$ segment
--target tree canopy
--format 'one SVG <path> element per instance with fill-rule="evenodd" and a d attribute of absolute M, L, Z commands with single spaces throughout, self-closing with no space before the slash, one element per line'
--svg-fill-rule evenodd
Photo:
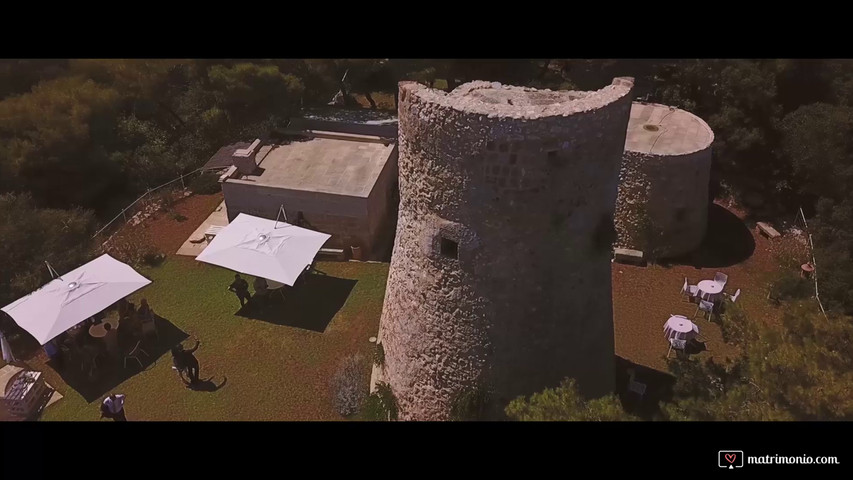
<path fill-rule="evenodd" d="M 3 240 L 3 247 L 0 251 L 0 305 L 6 305 L 40 287 L 51 279 L 44 262 L 49 262 L 60 274 L 74 269 L 90 260 L 94 246 L 92 239 L 96 226 L 95 219 L 91 212 L 80 210 L 44 209 L 36 207 L 29 194 L 0 194 L 0 236 Z"/>
<path fill-rule="evenodd" d="M 637 420 L 639 419 L 625 412 L 618 398 L 612 394 L 596 399 L 586 400 L 578 392 L 574 379 L 567 379 L 558 387 L 533 394 L 529 399 L 520 397 L 512 401 L 506 408 L 506 414 L 511 420 L 526 421 L 616 421 Z"/>

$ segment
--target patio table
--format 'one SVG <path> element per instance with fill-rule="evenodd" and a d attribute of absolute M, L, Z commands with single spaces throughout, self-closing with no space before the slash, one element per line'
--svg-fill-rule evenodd
<path fill-rule="evenodd" d="M 664 326 L 665 338 L 669 339 L 674 338 L 681 340 L 690 340 L 699 334 L 699 327 L 691 321 L 685 317 L 680 315 L 672 315 L 667 321 Z"/>
<path fill-rule="evenodd" d="M 698 294 L 699 298 L 709 301 L 715 302 L 718 300 L 723 289 L 723 285 L 711 280 L 703 280 L 698 283 Z"/>
<path fill-rule="evenodd" d="M 103 320 L 102 323 L 94 325 L 89 328 L 89 333 L 92 337 L 97 338 L 102 338 L 106 336 L 107 332 L 103 325 L 110 323 L 112 331 L 118 329 L 118 320 L 112 317 Z"/>

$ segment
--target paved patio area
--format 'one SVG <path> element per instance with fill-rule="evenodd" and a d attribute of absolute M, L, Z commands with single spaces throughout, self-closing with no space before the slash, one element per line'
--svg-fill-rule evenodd
<path fill-rule="evenodd" d="M 204 232 L 211 226 L 228 226 L 227 213 L 224 200 L 209 217 L 207 217 L 192 234 L 181 246 L 175 254 L 180 255 L 195 257 L 199 255 L 208 244 L 204 239 Z"/>
<path fill-rule="evenodd" d="M 23 368 L 11 365 L 5 365 L 0 370 L 0 388 L 2 388 L 4 392 L 12 378 L 19 372 L 23 370 Z M 38 405 L 42 410 L 52 405 L 62 399 L 64 397 L 49 383 L 45 382 L 49 393 L 46 404 L 43 397 L 42 401 L 43 405 Z M 19 421 L 24 419 L 12 416 L 6 412 L 5 408 L 0 408 L 0 421 Z"/>

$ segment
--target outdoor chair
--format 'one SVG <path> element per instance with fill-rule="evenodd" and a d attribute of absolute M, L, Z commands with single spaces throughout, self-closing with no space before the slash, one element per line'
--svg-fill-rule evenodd
<path fill-rule="evenodd" d="M 147 338 L 153 333 L 155 337 L 159 340 L 159 334 L 154 320 L 152 316 L 152 319 L 143 321 L 141 325 L 141 328 L 143 339 Z"/>
<path fill-rule="evenodd" d="M 734 295 L 730 295 L 729 298 L 732 303 L 735 303 L 741 292 L 741 289 L 737 289 Z"/>
<path fill-rule="evenodd" d="M 703 312 L 707 312 L 708 316 L 708 321 L 710 321 L 713 313 L 714 307 L 714 303 L 709 301 L 704 300 L 700 300 L 700 302 L 695 313 L 693 317 L 695 319 L 696 315 L 701 311 Z M 703 316 L 704 318 L 704 313 Z"/>
<path fill-rule="evenodd" d="M 699 290 L 698 285 L 689 285 L 687 277 L 685 277 L 681 292 L 682 298 L 684 300 L 690 301 L 698 295 Z"/>
<path fill-rule="evenodd" d="M 136 345 L 124 358 L 124 368 L 127 369 L 127 364 L 130 359 L 137 361 L 140 367 L 140 369 L 144 367 L 139 357 L 139 354 L 144 354 L 147 358 L 149 356 L 141 347 L 142 340 L 137 341 Z"/>
<path fill-rule="evenodd" d="M 637 394 L 642 399 L 645 393 L 647 388 L 646 384 L 639 382 L 635 381 L 635 371 L 633 368 L 629 370 L 630 375 L 629 373 L 628 391 Z"/>
<path fill-rule="evenodd" d="M 721 285 L 725 287 L 728 277 L 727 275 L 721 272 L 716 272 L 714 279 L 714 282 Z"/>
<path fill-rule="evenodd" d="M 670 344 L 670 348 L 668 351 L 666 358 L 669 358 L 670 352 L 674 349 L 678 352 L 684 353 L 687 346 L 687 341 L 682 339 L 670 338 L 669 340 Z"/>

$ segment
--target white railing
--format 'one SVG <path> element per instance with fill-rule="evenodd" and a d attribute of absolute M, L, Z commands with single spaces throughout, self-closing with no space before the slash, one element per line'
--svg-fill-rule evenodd
<path fill-rule="evenodd" d="M 813 238 L 809 230 L 808 224 L 804 215 L 802 208 L 800 206 L 798 213 L 798 219 L 802 221 L 803 226 L 808 239 L 808 243 L 811 259 L 811 265 L 813 269 L 812 273 L 812 277 L 814 281 L 815 298 L 825 318 L 828 318 L 819 296 L 818 279 L 818 270 L 814 252 Z"/>
<path fill-rule="evenodd" d="M 113 218 L 94 234 L 92 238 L 96 238 L 120 219 L 123 219 L 126 224 L 128 221 L 128 211 L 129 211 L 140 202 L 149 197 L 152 193 L 157 192 L 164 188 L 177 182 L 181 182 L 181 188 L 186 189 L 186 183 L 185 179 L 190 176 L 203 170 L 204 166 L 178 177 L 154 188 L 150 188 L 143 194 L 123 209 Z"/>

